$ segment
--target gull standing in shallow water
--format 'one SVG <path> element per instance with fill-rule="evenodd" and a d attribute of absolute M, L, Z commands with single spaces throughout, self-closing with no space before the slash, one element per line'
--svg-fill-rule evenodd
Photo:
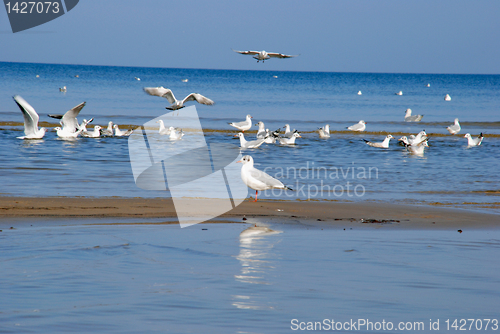
<path fill-rule="evenodd" d="M 239 137 L 240 141 L 240 147 L 244 149 L 249 148 L 257 148 L 262 145 L 265 141 L 264 137 L 253 141 L 247 141 L 245 138 L 243 133 L 239 133 L 234 137 Z"/>
<path fill-rule="evenodd" d="M 178 132 L 174 127 L 170 126 L 168 130 L 169 130 L 169 139 L 172 140 L 177 140 L 181 139 L 184 135 L 184 134 L 181 128 Z"/>
<path fill-rule="evenodd" d="M 167 129 L 164 124 L 164 121 L 160 119 L 155 123 L 159 123 L 160 124 L 159 129 L 159 134 L 162 135 L 170 135 L 171 132 L 170 129 Z"/>
<path fill-rule="evenodd" d="M 482 142 L 484 137 L 482 133 L 476 138 L 471 138 L 473 137 L 469 134 L 471 133 L 466 133 L 463 137 L 468 139 L 468 146 L 477 146 L 481 145 Z"/>
<path fill-rule="evenodd" d="M 33 107 L 20 96 L 16 94 L 13 98 L 16 103 L 22 112 L 24 119 L 24 128 L 25 136 L 17 137 L 19 139 L 39 139 L 43 138 L 47 130 L 47 129 L 43 127 L 39 129 L 38 128 L 39 115 L 38 115 Z"/>
<path fill-rule="evenodd" d="M 389 148 L 389 142 L 391 141 L 389 140 L 395 138 L 390 134 L 386 136 L 386 138 L 381 142 L 373 142 L 363 139 L 369 146 L 379 148 Z"/>
<path fill-rule="evenodd" d="M 122 136 L 130 136 L 133 132 L 135 130 L 130 129 L 125 131 L 120 130 L 117 124 L 114 124 L 113 127 L 115 131 L 115 136 L 121 137 Z"/>
<path fill-rule="evenodd" d="M 404 117 L 405 122 L 419 122 L 423 117 L 423 115 L 413 115 L 412 117 L 412 110 L 408 108 L 405 112 L 405 119 Z"/>
<path fill-rule="evenodd" d="M 325 139 L 330 138 L 330 129 L 329 124 L 326 124 L 324 128 L 320 128 L 318 129 L 319 137 Z"/>
<path fill-rule="evenodd" d="M 449 126 L 446 128 L 450 134 L 456 134 L 461 131 L 461 127 L 459 123 L 459 119 L 457 118 L 455 118 L 454 123 L 453 125 Z"/>
<path fill-rule="evenodd" d="M 177 100 L 171 90 L 161 86 L 159 87 L 148 87 L 142 88 L 146 93 L 153 96 L 157 96 L 166 98 L 171 104 L 171 106 L 165 108 L 171 110 L 177 110 L 185 107 L 185 103 L 189 101 L 195 101 L 201 104 L 209 105 L 213 105 L 214 101 L 200 94 L 196 93 L 192 93 L 187 96 L 181 101 Z"/>
<path fill-rule="evenodd" d="M 366 122 L 364 120 L 360 120 L 358 123 L 351 126 L 347 127 L 347 129 L 353 131 L 357 131 L 361 132 L 365 130 L 366 128 Z"/>
<path fill-rule="evenodd" d="M 64 132 L 73 133 L 79 131 L 77 130 L 82 130 L 80 126 L 76 117 L 78 116 L 80 112 L 86 104 L 86 102 L 83 102 L 68 111 L 63 115 L 55 114 L 49 114 L 48 116 L 53 118 L 60 119 L 60 123 Z M 92 118 L 87 124 L 93 120 Z"/>
<path fill-rule="evenodd" d="M 100 132 L 101 128 L 102 127 L 98 126 L 99 125 L 95 126 L 92 132 L 84 131 L 81 132 L 82 136 L 84 137 L 95 138 L 99 138 L 101 134 Z"/>
<path fill-rule="evenodd" d="M 105 136 L 113 136 L 114 132 L 113 134 L 113 123 L 111 120 L 109 123 L 108 121 L 108 125 L 107 128 L 102 131 L 102 135 Z"/>
<path fill-rule="evenodd" d="M 259 140 L 260 138 L 264 138 L 266 137 L 266 133 L 265 124 L 261 121 L 260 121 L 256 124 L 259 128 L 256 136 Z"/>
<path fill-rule="evenodd" d="M 241 177 L 244 183 L 250 188 L 256 191 L 255 201 L 256 203 L 257 199 L 258 191 L 262 191 L 270 189 L 276 189 L 293 190 L 286 186 L 280 181 L 276 179 L 264 172 L 254 168 L 254 162 L 253 158 L 249 155 L 244 155 L 238 163 L 243 163 L 241 171 Z"/>
<path fill-rule="evenodd" d="M 238 122 L 234 122 L 228 123 L 229 125 L 234 127 L 243 132 L 250 129 L 252 125 L 251 118 L 252 120 L 252 116 L 248 114 L 246 117 L 245 121 Z"/>
<path fill-rule="evenodd" d="M 64 139 L 74 139 L 78 137 L 82 131 L 83 130 L 79 130 L 75 132 L 71 132 L 60 127 L 57 127 L 53 129 L 56 130 L 57 136 Z"/>

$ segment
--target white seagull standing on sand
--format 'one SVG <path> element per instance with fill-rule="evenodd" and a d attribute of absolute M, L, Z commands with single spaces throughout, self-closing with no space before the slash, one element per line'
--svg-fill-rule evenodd
<path fill-rule="evenodd" d="M 271 58 L 290 58 L 299 56 L 297 55 L 289 55 L 278 53 L 262 51 L 239 51 L 232 49 L 235 52 L 246 55 L 252 55 L 255 60 L 256 58 L 257 62 L 258 62 L 262 60 L 262 62 Z"/>
<path fill-rule="evenodd" d="M 455 117 L 454 124 L 449 126 L 446 128 L 450 134 L 456 134 L 461 131 L 461 127 L 459 123 L 459 119 Z"/>
<path fill-rule="evenodd" d="M 213 105 L 215 102 L 202 95 L 197 93 L 192 93 L 187 96 L 182 100 L 178 101 L 171 90 L 160 86 L 162 87 L 148 87 L 142 88 L 146 93 L 153 96 L 157 96 L 166 98 L 171 104 L 171 106 L 165 108 L 171 110 L 177 110 L 185 107 L 185 103 L 189 101 L 195 101 L 201 104 L 209 105 Z"/>
<path fill-rule="evenodd" d="M 253 141 L 247 141 L 245 138 L 243 133 L 239 133 L 234 137 L 239 137 L 240 141 L 240 147 L 244 149 L 251 148 L 257 148 L 262 145 L 265 141 L 264 137 Z"/>
<path fill-rule="evenodd" d="M 330 138 L 330 129 L 329 124 L 326 124 L 325 127 L 321 128 L 318 129 L 319 137 L 325 139 Z"/>
<path fill-rule="evenodd" d="M 481 145 L 482 142 L 484 137 L 482 133 L 476 138 L 471 138 L 473 137 L 469 134 L 471 133 L 466 133 L 463 137 L 468 139 L 468 146 L 477 146 Z"/>
<path fill-rule="evenodd" d="M 389 142 L 391 141 L 389 140 L 395 138 L 390 134 L 386 136 L 386 138 L 381 142 L 373 142 L 363 139 L 369 146 L 379 148 L 389 148 Z"/>
<path fill-rule="evenodd" d="M 257 199 L 258 191 L 262 191 L 270 189 L 276 189 L 293 190 L 286 186 L 280 181 L 276 179 L 264 172 L 254 168 L 254 160 L 250 155 L 246 155 L 238 162 L 243 164 L 241 171 L 241 177 L 244 183 L 251 189 L 256 190 L 255 201 L 256 203 Z"/>
<path fill-rule="evenodd" d="M 243 132 L 250 129 L 252 126 L 252 120 L 251 122 L 252 116 L 248 114 L 246 117 L 245 121 L 238 122 L 234 122 L 228 123 L 230 125 L 234 127 Z"/>
<path fill-rule="evenodd" d="M 364 120 L 360 120 L 358 123 L 351 126 L 347 127 L 347 129 L 353 131 L 357 131 L 361 132 L 365 130 L 366 128 L 366 122 Z"/>
<path fill-rule="evenodd" d="M 43 127 L 39 129 L 38 128 L 39 115 L 38 115 L 33 107 L 20 96 L 16 94 L 13 98 L 16 103 L 22 112 L 24 119 L 24 128 L 25 136 L 17 137 L 19 139 L 39 139 L 43 138 L 47 130 L 47 129 Z"/>
<path fill-rule="evenodd" d="M 117 124 L 114 124 L 113 127 L 115 131 L 115 136 L 121 137 L 122 136 L 130 136 L 133 132 L 135 130 L 130 129 L 125 131 L 120 130 Z"/>
<path fill-rule="evenodd" d="M 423 115 L 413 115 L 412 117 L 412 110 L 408 108 L 405 112 L 405 119 L 404 117 L 405 122 L 419 122 L 423 117 Z"/>

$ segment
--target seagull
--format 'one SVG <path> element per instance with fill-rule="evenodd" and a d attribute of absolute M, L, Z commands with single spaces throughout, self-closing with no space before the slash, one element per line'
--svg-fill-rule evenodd
<path fill-rule="evenodd" d="M 79 130 L 75 132 L 71 132 L 67 130 L 64 130 L 64 128 L 58 127 L 54 128 L 55 131 L 56 129 L 57 136 L 64 139 L 68 139 L 77 138 L 80 134 L 82 131 L 83 130 Z"/>
<path fill-rule="evenodd" d="M 266 133 L 266 131 L 264 123 L 261 121 L 254 125 L 260 126 L 259 127 L 256 137 L 259 139 L 261 138 L 265 138 L 268 132 L 268 129 Z"/>
<path fill-rule="evenodd" d="M 24 119 L 24 128 L 25 136 L 17 137 L 19 139 L 39 139 L 43 138 L 47 130 L 47 129 L 43 127 L 39 129 L 38 128 L 39 115 L 38 115 L 33 107 L 19 95 L 12 97 L 22 112 Z"/>
<path fill-rule="evenodd" d="M 122 136 L 130 136 L 133 132 L 135 130 L 130 129 L 125 131 L 120 130 L 117 124 L 114 124 L 113 127 L 115 131 L 115 136 L 121 137 Z"/>
<path fill-rule="evenodd" d="M 184 134 L 181 128 L 178 132 L 174 127 L 170 126 L 168 130 L 170 131 L 169 136 L 170 140 L 177 140 L 181 139 L 184 135 Z"/>
<path fill-rule="evenodd" d="M 415 135 L 411 135 L 408 139 L 406 136 L 402 136 L 398 141 L 402 141 L 404 145 L 414 145 L 419 143 L 423 140 L 427 140 L 428 138 L 426 133 L 425 130 L 423 130 L 417 134 L 415 137 Z"/>
<path fill-rule="evenodd" d="M 413 115 L 412 117 L 412 110 L 408 108 L 405 112 L 405 119 L 404 117 L 405 122 L 419 122 L 423 117 L 423 115 Z"/>
<path fill-rule="evenodd" d="M 105 136 L 113 136 L 114 132 L 113 134 L 113 123 L 111 120 L 109 123 L 108 121 L 108 125 L 107 128 L 102 131 L 102 135 Z"/>
<path fill-rule="evenodd" d="M 300 134 L 297 132 L 296 132 L 289 138 L 281 138 L 279 139 L 279 143 L 282 145 L 295 145 L 295 142 L 296 138 L 302 138 Z"/>
<path fill-rule="evenodd" d="M 257 199 L 258 191 L 262 191 L 270 189 L 276 189 L 293 190 L 286 186 L 280 181 L 276 179 L 264 172 L 254 168 L 254 162 L 253 158 L 249 155 L 244 155 L 238 163 L 243 163 L 241 171 L 241 177 L 244 183 L 251 189 L 256 190 L 255 201 L 256 203 Z"/>
<path fill-rule="evenodd" d="M 320 128 L 318 129 L 319 137 L 322 138 L 327 139 L 325 138 L 330 138 L 330 131 L 329 124 L 326 124 L 324 128 Z"/>
<path fill-rule="evenodd" d="M 450 134 L 456 134 L 461 131 L 461 127 L 459 123 L 459 119 L 455 117 L 454 124 L 449 126 L 446 128 Z"/>
<path fill-rule="evenodd" d="M 427 87 L 430 87 L 431 86 L 429 82 L 427 85 Z"/>
<path fill-rule="evenodd" d="M 477 138 L 471 138 L 473 137 L 469 134 L 471 133 L 466 133 L 463 137 L 468 139 L 468 146 L 477 146 L 481 145 L 482 142 L 484 137 L 483 136 L 482 132 Z"/>
<path fill-rule="evenodd" d="M 347 129 L 353 131 L 357 131 L 361 132 L 365 130 L 366 128 L 366 122 L 364 120 L 360 120 L 358 123 L 351 126 L 347 127 Z"/>
<path fill-rule="evenodd" d="M 241 138 L 240 139 L 240 146 L 242 149 L 253 148 L 257 148 L 262 145 L 265 141 L 263 138 L 252 141 L 247 141 L 244 136 L 245 135 L 241 132 L 234 136 Z"/>
<path fill-rule="evenodd" d="M 86 126 L 93 121 L 93 118 L 92 118 L 89 120 L 84 119 L 82 123 L 79 126 L 79 130 L 82 130 L 84 132 L 88 131 L 87 130 Z"/>
<path fill-rule="evenodd" d="M 135 77 L 135 80 L 140 81 L 141 79 L 139 77 Z"/>
<path fill-rule="evenodd" d="M 270 132 L 269 129 L 266 129 L 266 134 L 264 138 L 264 143 L 269 144 L 274 144 L 276 143 L 276 139 L 279 138 L 279 133 L 275 132 Z"/>
<path fill-rule="evenodd" d="M 404 143 L 406 148 L 409 153 L 417 155 L 423 155 L 425 147 L 429 147 L 428 144 L 427 138 L 418 143 L 412 144 L 410 144 Z"/>
<path fill-rule="evenodd" d="M 369 146 L 379 148 L 389 148 L 389 142 L 391 141 L 389 140 L 395 138 L 390 134 L 386 136 L 386 138 L 381 142 L 373 142 L 363 139 Z"/>
<path fill-rule="evenodd" d="M 63 93 L 67 92 L 67 87 L 65 86 L 61 87 L 63 88 L 59 88 L 60 93 L 61 92 L 65 92 Z"/>
<path fill-rule="evenodd" d="M 451 101 L 451 96 L 448 94 L 447 93 L 444 99 L 446 101 Z"/>
<path fill-rule="evenodd" d="M 238 122 L 234 122 L 228 123 L 230 125 L 234 127 L 243 132 L 246 130 L 248 130 L 251 128 L 252 124 L 251 120 L 252 116 L 248 114 L 246 117 L 245 121 Z"/>
<path fill-rule="evenodd" d="M 362 92 L 360 91 L 359 90 L 357 94 L 359 95 L 362 95 Z"/>
<path fill-rule="evenodd" d="M 397 95 L 402 96 L 403 94 L 403 92 L 401 91 L 397 92 L 394 94 Z"/>
<path fill-rule="evenodd" d="M 299 56 L 297 55 L 289 55 L 278 53 L 262 51 L 239 51 L 232 49 L 235 52 L 246 55 L 252 55 L 255 60 L 256 58 L 257 62 L 258 62 L 262 60 L 262 62 L 271 58 L 290 58 Z"/>
<path fill-rule="evenodd" d="M 295 130 L 292 131 L 290 130 L 290 126 L 289 124 L 285 124 L 285 130 L 284 137 L 286 138 L 290 138 L 292 137 L 294 133 L 298 133 L 298 130 L 293 129 Z"/>
<path fill-rule="evenodd" d="M 61 124 L 64 131 L 72 133 L 77 131 L 80 130 L 80 126 L 76 117 L 78 116 L 80 112 L 86 104 L 86 102 L 83 102 L 68 111 L 63 115 L 53 114 L 49 114 L 48 116 L 53 118 L 60 119 L 60 124 Z"/>
<path fill-rule="evenodd" d="M 163 120 L 157 120 L 159 121 L 155 122 L 160 124 L 159 129 L 159 134 L 162 135 L 170 135 L 171 131 L 170 132 L 170 128 L 168 129 L 165 127 L 164 122 Z"/>
<path fill-rule="evenodd" d="M 182 101 L 178 101 L 171 90 L 160 86 L 162 87 L 148 87 L 142 88 L 146 93 L 153 96 L 157 96 L 166 98 L 171 104 L 171 106 L 165 108 L 171 110 L 177 110 L 185 107 L 185 103 L 189 101 L 195 101 L 201 104 L 209 105 L 213 105 L 215 102 L 202 95 L 197 93 L 192 93 L 185 97 Z"/>
<path fill-rule="evenodd" d="M 82 130 L 81 132 L 82 136 L 92 138 L 99 138 L 101 134 L 100 130 L 103 129 L 98 125 L 97 125 L 93 128 L 95 129 L 91 132 L 86 131 Z"/>

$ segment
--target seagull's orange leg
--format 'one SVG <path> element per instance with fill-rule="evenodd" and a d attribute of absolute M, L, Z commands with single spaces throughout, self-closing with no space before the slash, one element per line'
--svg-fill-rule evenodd
<path fill-rule="evenodd" d="M 257 202 L 257 198 L 258 192 L 256 189 L 256 194 L 254 203 L 255 202 Z"/>

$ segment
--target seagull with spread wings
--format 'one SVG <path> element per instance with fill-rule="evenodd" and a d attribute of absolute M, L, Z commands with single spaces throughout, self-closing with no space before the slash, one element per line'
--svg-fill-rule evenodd
<path fill-rule="evenodd" d="M 171 90 L 161 86 L 159 87 L 147 87 L 143 88 L 146 93 L 153 96 L 157 96 L 166 98 L 172 105 L 165 108 L 171 110 L 177 110 L 185 107 L 185 103 L 189 101 L 195 101 L 201 104 L 209 105 L 213 105 L 215 102 L 208 98 L 200 94 L 196 93 L 192 93 L 187 96 L 181 101 L 177 100 Z"/>
<path fill-rule="evenodd" d="M 261 51 L 240 51 L 232 49 L 235 52 L 245 55 L 252 55 L 255 60 L 256 58 L 257 62 L 258 62 L 262 60 L 262 62 L 271 58 L 290 58 L 299 56 L 297 55 L 288 55 L 280 53 Z"/>
<path fill-rule="evenodd" d="M 19 107 L 23 114 L 24 118 L 24 126 L 25 136 L 18 137 L 16 138 L 23 139 L 39 139 L 43 138 L 47 130 L 43 127 L 39 129 L 38 128 L 39 115 L 38 115 L 33 107 L 19 95 L 13 97 L 16 103 Z"/>

